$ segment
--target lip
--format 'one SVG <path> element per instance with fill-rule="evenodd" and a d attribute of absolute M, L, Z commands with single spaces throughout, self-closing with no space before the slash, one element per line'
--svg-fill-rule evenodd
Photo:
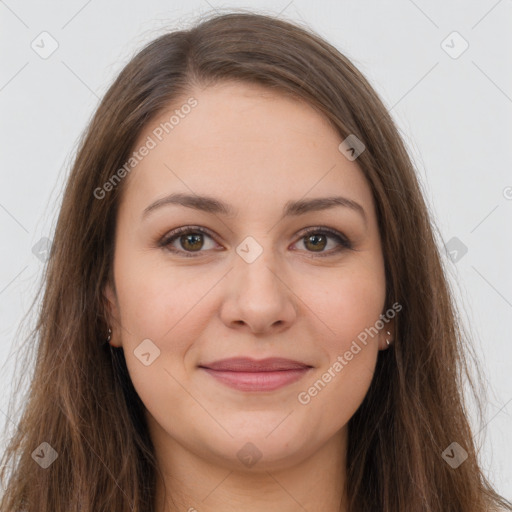
<path fill-rule="evenodd" d="M 232 358 L 199 365 L 200 368 L 223 384 L 240 391 L 272 391 L 283 387 L 299 380 L 313 367 L 302 362 L 281 358 L 268 358 L 260 360 L 248 358 Z"/>

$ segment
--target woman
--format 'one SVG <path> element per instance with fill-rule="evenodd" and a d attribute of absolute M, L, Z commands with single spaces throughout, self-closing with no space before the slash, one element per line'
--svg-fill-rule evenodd
<path fill-rule="evenodd" d="M 159 36 L 130 61 L 106 94 L 83 139 L 66 187 L 47 270 L 42 308 L 34 334 L 38 341 L 37 363 L 26 408 L 2 462 L 11 472 L 1 511 L 220 511 L 469 511 L 512 510 L 512 506 L 492 489 L 480 469 L 463 399 L 462 378 L 466 372 L 463 329 L 459 326 L 427 209 L 410 160 L 389 114 L 364 77 L 343 55 L 312 32 L 263 14 L 239 13 L 211 17 L 191 29 Z"/>

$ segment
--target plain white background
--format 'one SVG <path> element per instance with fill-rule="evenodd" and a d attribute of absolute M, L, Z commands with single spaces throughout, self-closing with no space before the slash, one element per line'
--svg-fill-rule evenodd
<path fill-rule="evenodd" d="M 16 335 L 23 314 L 27 312 L 45 263 L 32 250 L 44 236 L 51 239 L 63 185 L 80 135 L 110 83 L 136 50 L 168 29 L 185 28 L 200 14 L 214 9 L 249 8 L 306 24 L 346 54 L 372 83 L 396 121 L 413 158 L 435 222 L 440 231 L 449 278 L 457 296 L 466 326 L 476 340 L 476 349 L 486 374 L 489 401 L 484 421 L 475 427 L 475 436 L 482 446 L 481 460 L 490 479 L 504 496 L 512 498 L 512 444 L 509 440 L 512 429 L 512 353 L 510 327 L 512 316 L 512 228 L 512 67 L 512 0 L 456 1 L 397 0 L 393 1 L 326 1 L 284 0 L 243 2 L 150 0 L 135 2 L 84 0 L 40 2 L 8 0 L 0 2 L 0 43 L 3 48 L 0 85 L 2 159 L 0 197 L 0 350 L 1 422 L 6 421 L 16 349 Z M 52 50 L 52 45 L 59 46 L 45 59 L 40 54 Z"/>

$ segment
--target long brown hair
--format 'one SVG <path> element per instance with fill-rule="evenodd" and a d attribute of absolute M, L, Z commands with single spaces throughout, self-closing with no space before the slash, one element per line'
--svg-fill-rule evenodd
<path fill-rule="evenodd" d="M 34 370 L 17 430 L 12 436 L 2 461 L 6 490 L 0 505 L 2 511 L 50 512 L 95 511 L 153 511 L 157 464 L 143 414 L 144 407 L 130 381 L 122 350 L 103 343 L 107 333 L 105 284 L 111 282 L 116 215 L 124 184 L 123 180 L 100 198 L 94 193 L 126 163 L 143 128 L 171 104 L 186 96 L 194 85 L 206 86 L 224 80 L 256 83 L 310 103 L 332 123 L 342 140 L 354 133 L 367 147 L 357 160 L 371 188 L 376 206 L 386 270 L 386 309 L 397 301 L 403 308 L 395 320 L 394 348 L 379 353 L 374 379 L 364 401 L 350 421 L 346 481 L 350 511 L 479 512 L 512 507 L 492 489 L 479 466 L 463 391 L 464 382 L 474 382 L 467 365 L 467 335 L 460 323 L 437 243 L 436 234 L 411 161 L 388 111 L 364 77 L 344 55 L 307 28 L 269 16 L 243 11 L 207 17 L 189 30 L 170 32 L 152 41 L 127 64 L 107 92 L 83 136 L 67 183 L 41 288 L 44 292 L 36 325 L 25 344 L 37 348 Z M 468 459 L 455 469 L 441 455 L 455 441 L 468 453 Z M 46 460 L 57 453 L 57 459 L 46 469 L 36 463 L 38 456 Z"/>

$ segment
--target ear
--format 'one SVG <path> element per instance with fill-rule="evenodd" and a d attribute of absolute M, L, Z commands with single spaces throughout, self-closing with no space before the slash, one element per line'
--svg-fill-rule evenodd
<path fill-rule="evenodd" d="M 384 321 L 384 327 L 380 330 L 378 338 L 378 346 L 379 350 L 385 350 L 389 348 L 394 342 L 395 336 L 394 320 L 390 319 L 387 323 Z M 389 346 L 386 341 L 389 340 Z"/>
<path fill-rule="evenodd" d="M 106 306 L 106 315 L 108 327 L 111 329 L 110 341 L 108 342 L 111 346 L 118 347 L 122 346 L 120 331 L 119 312 L 119 307 L 116 293 L 113 286 L 109 281 L 106 285 L 103 292 Z"/>

